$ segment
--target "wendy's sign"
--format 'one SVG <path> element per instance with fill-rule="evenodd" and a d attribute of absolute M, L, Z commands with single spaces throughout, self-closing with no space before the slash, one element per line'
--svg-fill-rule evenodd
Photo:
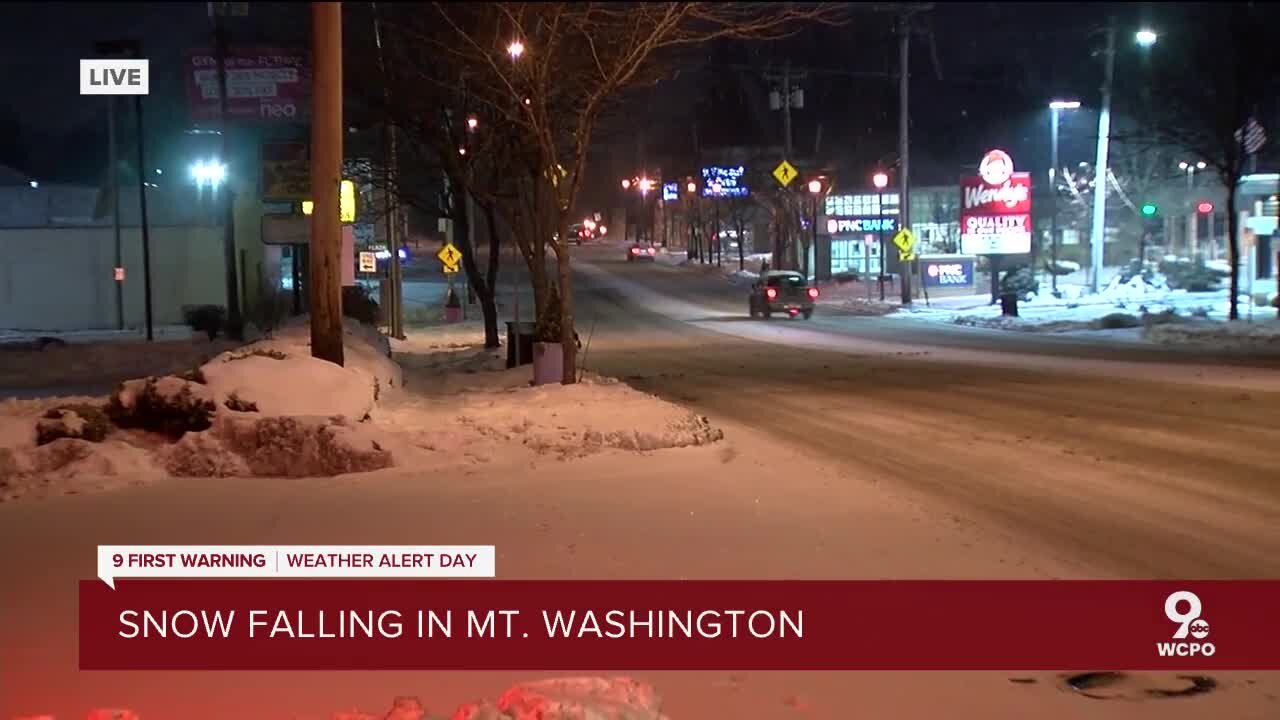
<path fill-rule="evenodd" d="M 1029 172 L 1015 172 L 1012 159 L 1005 151 L 990 150 L 980 161 L 978 175 L 962 177 L 961 182 L 961 253 L 987 255 L 1029 253 L 1031 248 L 1031 180 Z"/>

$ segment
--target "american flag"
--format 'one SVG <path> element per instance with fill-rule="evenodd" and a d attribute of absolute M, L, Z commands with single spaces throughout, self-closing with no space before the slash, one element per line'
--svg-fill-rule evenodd
<path fill-rule="evenodd" d="M 1242 144 L 1246 154 L 1254 155 L 1262 148 L 1266 141 L 1266 134 L 1262 126 L 1254 118 L 1250 118 L 1245 126 L 1235 132 L 1235 140 Z"/>

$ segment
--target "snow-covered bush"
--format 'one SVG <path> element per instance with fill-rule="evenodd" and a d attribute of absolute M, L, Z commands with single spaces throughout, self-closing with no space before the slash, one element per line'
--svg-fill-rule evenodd
<path fill-rule="evenodd" d="M 48 410 L 38 422 L 36 428 L 36 445 L 44 445 L 60 438 L 80 439 L 92 442 L 101 442 L 112 429 L 111 422 L 104 410 L 98 406 L 85 403 L 62 406 Z"/>
<path fill-rule="evenodd" d="M 1046 260 L 1044 264 L 1045 269 L 1050 275 L 1062 276 L 1071 274 L 1079 271 L 1081 266 L 1078 262 L 1060 259 L 1055 262 L 1051 260 Z"/>
<path fill-rule="evenodd" d="M 106 414 L 115 425 L 122 428 L 135 428 L 166 435 L 176 440 L 188 432 L 200 432 L 210 428 L 217 409 L 209 387 L 172 376 L 125 381 L 113 394 L 106 408 Z"/>
<path fill-rule="evenodd" d="M 1039 288 L 1039 283 L 1032 270 L 1029 266 L 1022 266 L 1010 270 L 1002 277 L 1000 285 L 1002 295 L 1013 295 L 1020 300 L 1026 300 L 1033 296 Z"/>
<path fill-rule="evenodd" d="M 1093 324 L 1097 329 L 1113 329 L 1134 328 L 1142 325 L 1142 321 L 1137 317 L 1133 315 L 1125 313 L 1110 313 L 1094 321 Z"/>
<path fill-rule="evenodd" d="M 1166 278 L 1170 288 L 1186 290 L 1190 292 L 1205 292 L 1219 289 L 1222 280 L 1227 277 L 1228 273 L 1215 268 L 1208 267 L 1202 259 L 1190 260 L 1180 258 L 1171 260 L 1167 259 L 1159 264 L 1159 272 Z"/>

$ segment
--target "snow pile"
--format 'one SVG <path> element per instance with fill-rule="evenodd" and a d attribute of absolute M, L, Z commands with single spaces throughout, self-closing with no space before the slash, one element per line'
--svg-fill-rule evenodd
<path fill-rule="evenodd" d="M 264 416 L 260 417 L 223 415 L 211 432 L 189 433 L 161 453 L 164 468 L 173 476 L 208 477 L 306 477 L 329 476 L 382 469 L 392 465 L 392 454 L 378 442 L 379 432 L 367 424 L 352 424 L 342 418 Z"/>
<path fill-rule="evenodd" d="M 1271 349 L 1280 350 L 1280 324 L 1274 321 L 1265 323 L 1243 323 L 1238 322 L 1208 322 L 1180 323 L 1154 325 L 1145 329 L 1143 337 L 1149 341 L 1161 344 L 1172 344 L 1211 345 L 1216 348 Z"/>
<path fill-rule="evenodd" d="M 1140 273 L 1130 278 L 1127 282 L 1122 282 L 1122 277 L 1118 275 L 1101 291 L 1099 299 L 1112 302 L 1125 303 L 1162 299 L 1169 295 L 1172 290 L 1164 276 L 1159 273 L 1152 273 L 1147 276 Z"/>
<path fill-rule="evenodd" d="M 379 410 L 379 420 L 399 435 L 418 438 L 417 447 L 433 452 L 451 452 L 493 459 L 520 457 L 529 452 L 566 459 L 582 457 L 610 449 L 638 452 L 710 444 L 723 438 L 723 432 L 700 415 L 614 380 L 588 375 L 575 385 L 528 385 L 528 367 L 492 374 L 445 397 L 406 397 Z"/>
<path fill-rule="evenodd" d="M 158 477 L 164 472 L 180 476 L 327 476 L 385 468 L 392 464 L 392 453 L 374 438 L 375 430 L 362 422 L 371 416 L 383 391 L 403 385 L 401 369 L 389 358 L 390 345 L 372 330 L 348 321 L 344 334 L 346 368 L 310 357 L 309 330 L 304 317 L 272 337 L 223 354 L 184 374 L 123 381 L 104 406 L 101 400 L 76 404 L 50 401 L 6 403 L 0 416 L 0 498 L 14 497 L 33 491 L 78 491 L 74 478 Z"/>
<path fill-rule="evenodd" d="M 577 677 L 573 678 L 556 678 L 520 684 L 507 690 L 494 705 L 486 701 L 464 705 L 456 710 L 451 720 L 667 720 L 661 712 L 661 698 L 650 685 L 628 678 Z"/>

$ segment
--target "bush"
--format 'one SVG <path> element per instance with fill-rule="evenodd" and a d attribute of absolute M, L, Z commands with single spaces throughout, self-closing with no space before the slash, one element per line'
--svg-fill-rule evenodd
<path fill-rule="evenodd" d="M 841 271 L 843 272 L 833 273 L 833 279 L 839 284 L 846 284 L 854 282 L 858 279 L 857 273 L 849 271 Z"/>
<path fill-rule="evenodd" d="M 1011 269 L 1002 277 L 1000 285 L 1002 295 L 1013 295 L 1020 299 L 1033 295 L 1039 290 L 1039 284 L 1030 266 L 1022 266 Z"/>
<path fill-rule="evenodd" d="M 1122 284 L 1128 284 L 1133 278 L 1141 276 L 1143 282 L 1149 285 L 1155 285 L 1155 268 L 1151 264 L 1145 263 L 1140 259 L 1135 258 L 1129 261 L 1120 274 L 1119 281 Z"/>
<path fill-rule="evenodd" d="M 1080 268 L 1080 264 L 1072 261 L 1064 260 L 1060 258 L 1055 265 L 1052 260 L 1045 260 L 1044 265 L 1045 271 L 1054 276 L 1064 276 L 1077 272 Z"/>
<path fill-rule="evenodd" d="M 1222 271 L 1208 268 L 1202 259 L 1191 260 L 1177 259 L 1160 262 L 1159 270 L 1167 279 L 1170 289 L 1182 289 L 1192 292 L 1205 292 L 1218 289 L 1222 281 L 1229 274 Z"/>
<path fill-rule="evenodd" d="M 1134 328 L 1142 325 L 1142 321 L 1136 316 L 1125 313 L 1111 313 L 1100 318 L 1094 321 L 1094 326 L 1099 329 L 1115 329 Z"/>
<path fill-rule="evenodd" d="M 237 394 L 233 392 L 225 399 L 224 404 L 228 409 L 239 412 L 258 412 L 258 406 L 253 402 L 242 399 Z"/>
<path fill-rule="evenodd" d="M 185 381 L 177 392 L 162 393 L 159 387 L 159 379 L 152 377 L 143 381 L 141 391 L 137 390 L 137 381 L 130 381 L 122 385 L 112 397 L 106 408 L 106 414 L 115 425 L 122 428 L 136 428 L 163 434 L 176 440 L 187 432 L 197 432 L 210 429 L 216 409 L 214 401 L 193 392 L 192 387 L 200 388 L 203 393 L 208 393 L 207 389 Z M 132 402 L 125 402 L 123 397 L 133 393 Z M 166 381 L 181 381 L 177 378 L 165 378 Z"/>
<path fill-rule="evenodd" d="M 274 349 L 258 347 L 246 352 L 233 353 L 228 355 L 223 362 L 229 362 L 246 359 L 252 357 L 263 357 L 275 360 L 282 360 L 287 359 L 288 355 L 281 351 Z"/>
<path fill-rule="evenodd" d="M 44 445 L 60 438 L 71 438 L 97 442 L 101 442 L 112 428 L 110 419 L 101 407 L 87 404 L 72 404 L 51 409 L 44 414 L 42 419 L 37 424 L 37 445 Z"/>
<path fill-rule="evenodd" d="M 186 324 L 194 331 L 206 333 L 210 341 L 214 340 L 218 335 L 226 329 L 226 311 L 224 307 L 215 305 L 186 306 L 183 310 Z"/>
<path fill-rule="evenodd" d="M 381 310 L 377 302 L 372 296 L 371 290 L 365 286 L 357 284 L 357 285 L 343 287 L 342 299 L 343 315 L 352 318 L 365 325 L 377 326 L 382 320 Z"/>

